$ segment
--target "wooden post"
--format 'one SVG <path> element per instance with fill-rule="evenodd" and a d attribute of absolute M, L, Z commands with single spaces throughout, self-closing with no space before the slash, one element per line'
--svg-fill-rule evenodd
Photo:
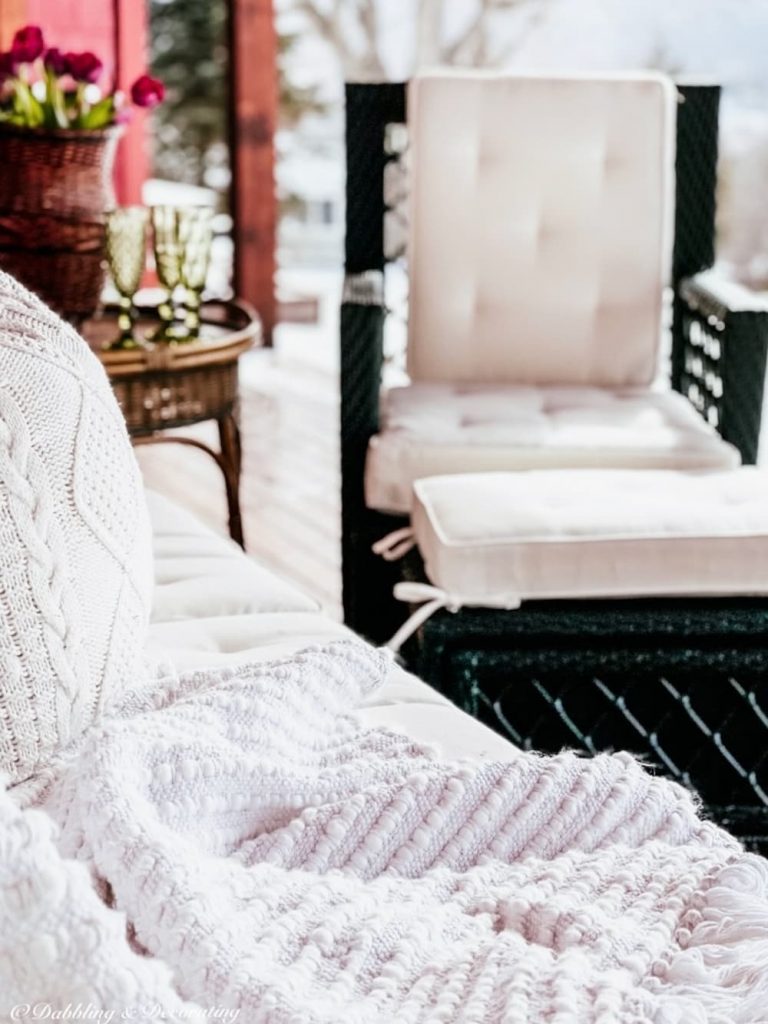
<path fill-rule="evenodd" d="M 272 0 L 230 0 L 229 36 L 230 44 L 230 144 L 232 171 L 232 207 L 235 251 L 234 292 L 255 305 L 262 318 L 266 342 L 270 345 L 276 318 L 275 282 L 277 209 L 274 174 L 274 138 L 278 108 L 277 41 Z"/>
<path fill-rule="evenodd" d="M 115 85 L 126 92 L 134 80 L 147 70 L 148 54 L 148 21 L 147 4 L 129 0 L 112 0 L 114 24 Z M 146 133 L 146 112 L 133 107 L 133 117 L 119 145 L 115 171 L 115 185 L 118 201 L 123 204 L 142 204 L 142 186 L 149 172 L 149 158 Z"/>

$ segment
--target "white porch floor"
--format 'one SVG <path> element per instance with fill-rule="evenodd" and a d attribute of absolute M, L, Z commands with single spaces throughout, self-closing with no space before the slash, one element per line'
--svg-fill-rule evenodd
<path fill-rule="evenodd" d="M 332 617 L 341 618 L 340 547 L 340 482 L 338 460 L 338 336 L 335 324 L 337 297 L 335 292 L 325 300 L 321 326 L 284 325 L 278 328 L 275 349 L 254 351 L 241 359 L 241 410 L 244 459 L 241 496 L 247 552 L 315 597 Z M 226 507 L 221 476 L 216 466 L 201 452 L 171 444 L 136 449 L 147 485 L 170 496 L 218 530 L 226 534 Z M 215 444 L 215 428 L 207 423 L 189 432 Z"/>

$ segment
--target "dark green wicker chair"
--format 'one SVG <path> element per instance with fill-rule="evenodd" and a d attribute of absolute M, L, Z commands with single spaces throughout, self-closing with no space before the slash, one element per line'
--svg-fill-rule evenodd
<path fill-rule="evenodd" d="M 668 775 L 699 791 L 710 812 L 756 849 L 768 850 L 768 601 L 761 599 L 677 599 L 587 602 L 530 602 L 514 613 L 472 609 L 434 614 L 405 652 L 411 666 L 438 689 L 522 747 L 552 752 L 568 745 L 586 750 L 627 749 L 637 752 Z M 346 623 L 374 641 L 386 641 L 408 613 L 391 595 L 404 568 L 372 555 L 371 544 L 406 521 L 365 508 L 363 481 L 368 441 L 377 432 L 385 318 L 385 167 L 399 158 L 407 120 L 405 85 L 347 85 L 347 189 L 346 276 L 341 314 L 341 423 L 343 599 Z M 719 87 L 683 85 L 677 123 L 672 383 L 740 451 L 745 464 L 756 462 L 768 341 L 768 315 L 757 308 L 730 308 L 727 289 L 695 279 L 714 262 Z M 419 579 L 418 558 L 405 571 Z"/>

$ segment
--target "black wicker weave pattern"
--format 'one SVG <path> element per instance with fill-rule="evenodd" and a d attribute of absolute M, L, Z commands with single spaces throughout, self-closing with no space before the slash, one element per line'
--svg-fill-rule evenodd
<path fill-rule="evenodd" d="M 724 437 L 738 448 L 745 464 L 754 464 L 757 460 L 768 344 L 768 312 L 746 309 L 736 311 L 728 306 L 727 298 L 718 294 L 711 287 L 693 278 L 681 282 L 679 293 L 681 308 L 682 363 L 679 387 L 697 409 Z"/>
<path fill-rule="evenodd" d="M 677 138 L 675 172 L 675 230 L 673 260 L 673 277 L 676 282 L 685 277 L 690 277 L 713 265 L 715 258 L 715 229 L 719 107 L 721 91 L 719 85 L 678 85 Z"/>
<path fill-rule="evenodd" d="M 712 817 L 731 828 L 754 848 L 768 853 L 768 607 L 763 600 L 566 602 L 529 604 L 514 614 L 475 609 L 435 615 L 424 627 L 417 666 L 422 676 L 470 713 L 525 749 L 554 753 L 565 747 L 591 752 L 627 749 L 666 775 L 698 792 Z"/>
<path fill-rule="evenodd" d="M 368 441 L 378 428 L 385 309 L 383 300 L 384 240 L 384 177 L 387 164 L 398 156 L 386 148 L 387 125 L 406 123 L 406 86 L 394 84 L 346 86 L 347 193 L 345 267 L 347 277 L 341 309 L 341 459 L 342 481 L 342 580 L 345 621 L 361 634 L 379 642 L 391 635 L 402 617 L 402 608 L 391 598 L 397 569 L 371 554 L 372 543 L 389 530 L 388 518 L 366 510 L 363 487 L 365 460 Z"/>
<path fill-rule="evenodd" d="M 681 377 L 685 361 L 684 306 L 679 294 L 679 284 L 684 278 L 691 277 L 713 265 L 715 258 L 715 228 L 720 87 L 716 85 L 678 87 L 680 99 L 677 114 L 677 140 L 675 174 L 675 215 L 673 269 L 674 298 L 673 303 L 671 382 L 674 389 L 683 392 Z"/>
<path fill-rule="evenodd" d="M 693 405 L 725 438 L 739 449 L 745 465 L 756 462 L 760 429 L 768 331 L 768 313 L 730 310 L 728 300 L 695 281 L 695 275 L 715 263 L 715 227 L 720 87 L 716 85 L 680 85 L 677 126 L 675 238 L 673 260 L 675 295 L 673 313 L 672 386 L 690 399 Z"/>

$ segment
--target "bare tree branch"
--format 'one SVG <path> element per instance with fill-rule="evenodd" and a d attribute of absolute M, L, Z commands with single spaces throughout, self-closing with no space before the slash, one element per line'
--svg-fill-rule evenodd
<path fill-rule="evenodd" d="M 386 78 L 386 72 L 380 54 L 378 45 L 379 39 L 378 18 L 376 0 L 362 0 L 359 10 L 358 18 L 367 42 L 367 62 L 370 66 L 371 72 L 378 78 Z"/>
<path fill-rule="evenodd" d="M 336 51 L 346 76 L 351 79 L 386 78 L 386 72 L 378 50 L 378 31 L 375 0 L 357 0 L 353 9 L 348 0 L 334 0 L 332 11 L 328 12 L 320 7 L 315 0 L 294 0 L 292 10 L 305 17 L 315 31 Z M 364 43 L 362 50 L 355 47 L 344 27 L 343 13 L 352 11 Z"/>
<path fill-rule="evenodd" d="M 313 0 L 295 0 L 293 10 L 306 18 L 322 38 L 331 43 L 338 48 L 340 55 L 344 61 L 348 51 L 347 42 L 343 34 L 337 30 L 338 21 L 337 15 L 341 6 L 340 0 L 336 0 L 333 14 L 329 15 L 315 5 Z"/>
<path fill-rule="evenodd" d="M 524 37 L 537 25 L 543 21 L 546 16 L 548 7 L 553 0 L 538 0 L 538 2 L 528 4 L 527 17 L 518 37 L 496 53 L 493 58 L 493 63 L 500 66 L 509 60 L 519 47 Z"/>
<path fill-rule="evenodd" d="M 492 55 L 489 18 L 496 12 L 517 10 L 522 12 L 527 9 L 535 12 L 535 21 L 543 16 L 549 0 L 476 0 L 476 8 L 474 17 L 464 31 L 455 39 L 443 47 L 441 57 L 442 61 L 447 64 L 467 64 L 478 67 L 498 63 L 500 55 Z M 504 49 L 503 54 L 505 58 L 511 55 L 519 44 L 519 38 Z"/>
<path fill-rule="evenodd" d="M 514 53 L 526 33 L 543 16 L 552 0 L 474 0 L 473 16 L 464 30 L 456 37 L 447 41 L 443 40 L 446 0 L 416 0 L 416 65 L 457 64 L 479 67 L 499 64 Z M 291 10 L 305 17 L 311 28 L 336 51 L 346 78 L 354 80 L 382 80 L 388 77 L 380 48 L 380 34 L 379 7 L 387 0 L 330 0 L 326 5 L 319 0 L 293 0 Z M 497 41 L 492 29 L 492 15 L 503 11 L 529 13 L 516 38 L 501 50 L 494 46 Z"/>
<path fill-rule="evenodd" d="M 493 0 L 477 0 L 477 9 L 474 17 L 467 28 L 455 39 L 449 44 L 443 47 L 441 58 L 444 63 L 449 64 L 461 63 L 464 54 L 468 51 L 476 48 L 479 40 L 483 33 L 483 25 L 493 4 Z"/>
<path fill-rule="evenodd" d="M 421 66 L 436 64 L 442 61 L 440 42 L 445 4 L 445 0 L 420 0 L 417 11 L 416 42 L 416 63 Z"/>

